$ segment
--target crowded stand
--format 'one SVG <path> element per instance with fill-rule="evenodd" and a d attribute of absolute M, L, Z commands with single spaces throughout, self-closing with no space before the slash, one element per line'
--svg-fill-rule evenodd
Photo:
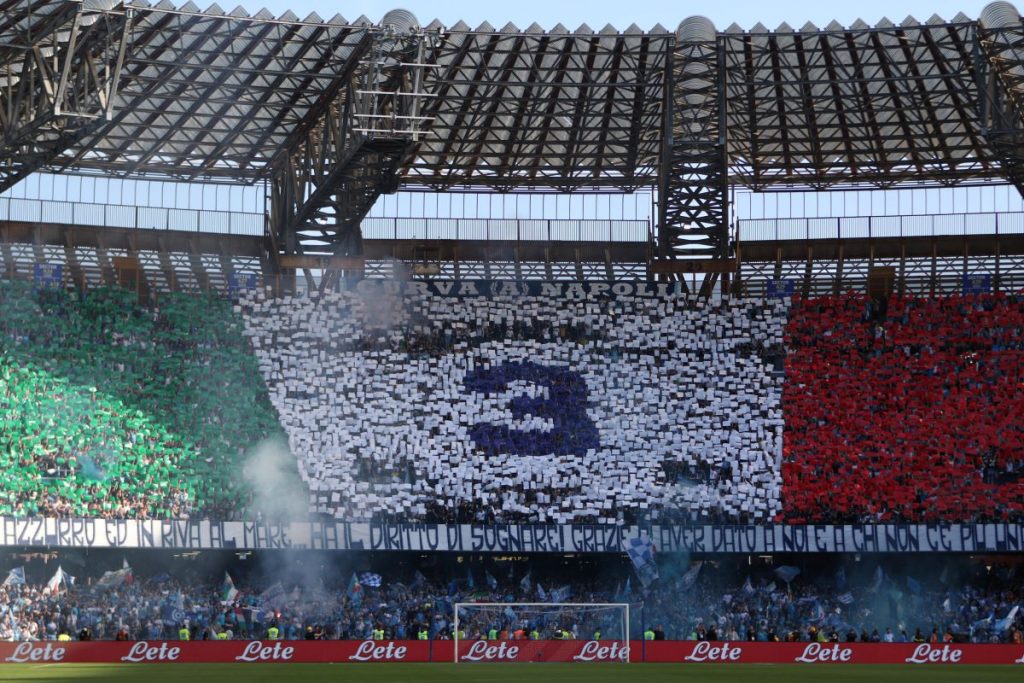
<path fill-rule="evenodd" d="M 590 292 L 561 296 L 446 296 L 418 287 L 393 295 L 378 287 L 314 297 L 269 298 L 261 291 L 247 296 L 239 306 L 273 401 L 318 513 L 344 519 L 366 519 L 383 510 L 396 517 L 441 521 L 622 522 L 677 508 L 692 520 L 768 521 L 781 511 L 780 459 L 782 446 L 781 365 L 786 303 L 740 300 L 711 303 L 687 295 L 615 295 Z"/>
<path fill-rule="evenodd" d="M 5 475 L 0 494 L 0 515 L 68 517 L 167 518 L 213 517 L 236 518 L 244 514 L 249 499 L 238 476 L 246 451 L 281 432 L 250 349 L 229 302 L 209 295 L 168 294 L 154 306 L 140 306 L 136 293 L 118 288 L 103 288 L 84 293 L 38 288 L 27 282 L 1 281 L 0 286 L 0 467 Z"/>
<path fill-rule="evenodd" d="M 999 295 L 892 300 L 882 312 L 858 294 L 812 299 L 710 302 L 661 289 L 578 287 L 558 294 L 451 295 L 409 282 L 403 291 L 376 283 L 318 297 L 271 298 L 265 291 L 249 291 L 235 304 L 207 294 L 170 294 L 143 306 L 135 293 L 111 287 L 80 293 L 0 281 L 0 463 L 7 476 L 0 494 L 0 516 L 244 519 L 260 515 L 266 500 L 255 500 L 247 465 L 270 437 L 286 442 L 271 480 L 293 480 L 303 492 L 288 496 L 288 515 L 358 521 L 391 519 L 455 523 L 811 523 L 1016 521 L 1024 507 L 1024 450 L 1021 433 L 1024 308 L 1019 297 Z"/>
<path fill-rule="evenodd" d="M 787 356 L 783 406 L 786 423 L 784 444 L 785 520 L 789 522 L 998 521 L 1019 520 L 1024 507 L 1024 427 L 1019 420 L 1024 408 L 1024 297 L 1002 295 L 907 299 L 892 298 L 884 315 L 869 310 L 865 298 L 850 295 L 794 302 L 786 332 Z"/>
<path fill-rule="evenodd" d="M 1024 586 L 1015 564 L 973 564 L 945 557 L 940 576 L 916 579 L 905 569 L 883 569 L 883 564 L 813 562 L 804 575 L 787 566 L 749 568 L 743 560 L 720 559 L 696 562 L 673 574 L 666 559 L 661 562 L 663 577 L 646 589 L 622 567 L 578 568 L 569 579 L 563 571 L 540 571 L 520 566 L 506 572 L 494 565 L 450 567 L 430 579 L 410 567 L 357 572 L 311 581 L 290 579 L 288 572 L 236 583 L 229 572 L 174 578 L 164 572 L 143 578 L 123 569 L 92 578 L 63 576 L 44 580 L 56 567 L 38 568 L 39 582 L 15 570 L 0 589 L 0 640 L 174 640 L 275 639 L 378 640 L 450 639 L 455 635 L 454 608 L 457 603 L 484 603 L 487 607 L 476 611 L 460 608 L 459 639 L 589 639 L 599 632 L 604 639 L 623 639 L 621 614 L 581 603 L 629 603 L 631 639 L 754 641 L 933 642 L 1022 643 Z M 522 609 L 511 603 L 557 602 L 580 603 L 563 609 Z"/>

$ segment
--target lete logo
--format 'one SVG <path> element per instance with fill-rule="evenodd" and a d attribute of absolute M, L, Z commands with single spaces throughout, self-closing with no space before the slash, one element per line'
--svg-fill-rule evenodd
<path fill-rule="evenodd" d="M 461 658 L 464 661 L 480 661 L 503 660 L 513 661 L 517 659 L 520 647 L 515 646 L 508 646 L 506 642 L 501 642 L 498 646 L 489 645 L 487 641 L 475 641 L 470 648 L 468 653 Z"/>
<path fill-rule="evenodd" d="M 394 641 L 388 641 L 386 645 L 378 645 L 373 641 L 363 641 L 354 655 L 348 657 L 349 660 L 356 661 L 375 661 L 404 660 L 407 653 L 407 647 L 403 646 L 395 646 Z"/>
<path fill-rule="evenodd" d="M 573 661 L 628 661 L 629 647 L 620 645 L 618 642 L 614 642 L 609 646 L 602 646 L 599 641 L 593 640 L 586 642 L 580 652 L 573 657 Z"/>
<path fill-rule="evenodd" d="M 829 647 L 816 642 L 812 642 L 807 645 L 801 656 L 794 660 L 798 662 L 808 663 L 829 662 L 850 662 L 853 652 L 851 648 L 841 648 L 837 643 Z"/>
<path fill-rule="evenodd" d="M 148 642 L 144 641 L 139 641 L 133 644 L 127 656 L 121 658 L 121 661 L 130 662 L 161 661 L 174 661 L 178 660 L 181 650 L 179 647 L 168 647 L 168 643 L 164 642 L 157 646 L 150 646 Z"/>
<path fill-rule="evenodd" d="M 927 643 L 922 643 L 916 647 L 912 656 L 904 661 L 911 663 L 933 663 L 937 662 L 952 663 L 959 663 L 962 657 L 963 651 L 958 648 L 952 648 L 948 645 L 944 645 L 940 648 L 934 647 Z"/>
<path fill-rule="evenodd" d="M 12 656 L 5 658 L 5 662 L 13 662 L 17 663 L 26 662 L 58 662 L 63 660 L 66 652 L 65 648 L 59 647 L 54 647 L 49 643 L 44 646 L 36 646 L 28 642 L 23 642 L 17 646 Z"/>
<path fill-rule="evenodd" d="M 731 647 L 728 642 L 723 643 L 721 647 L 715 647 L 708 641 L 698 641 L 689 656 L 684 657 L 684 661 L 703 662 L 711 661 L 714 662 L 722 662 L 739 661 L 742 653 L 742 649 L 738 647 Z"/>
<path fill-rule="evenodd" d="M 264 646 L 261 641 L 253 641 L 248 643 L 245 649 L 241 655 L 235 658 L 236 661 L 250 662 L 265 661 L 286 661 L 291 660 L 294 653 L 294 647 L 283 647 L 281 642 L 277 642 L 272 646 Z"/>

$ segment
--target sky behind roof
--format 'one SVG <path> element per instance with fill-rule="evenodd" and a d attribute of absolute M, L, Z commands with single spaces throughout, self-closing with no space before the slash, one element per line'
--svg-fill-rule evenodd
<path fill-rule="evenodd" d="M 674 31 L 682 19 L 695 14 L 708 16 L 721 31 L 734 22 L 746 29 L 760 22 L 772 30 L 784 21 L 798 29 L 809 21 L 822 28 L 834 19 L 846 27 L 859 18 L 872 26 L 885 16 L 897 24 L 910 14 L 923 23 L 935 13 L 949 21 L 960 12 L 975 20 L 987 2 L 983 0 L 860 0 L 856 2 L 813 2 L 793 0 L 703 0 L 696 2 L 605 0 L 513 0 L 500 2 L 473 0 L 345 0 L 328 2 L 324 0 L 242 0 L 239 4 L 253 15 L 263 6 L 278 16 L 289 9 L 303 19 L 314 10 L 324 19 L 340 14 L 351 21 L 363 15 L 377 22 L 389 9 L 402 8 L 411 11 L 423 24 L 438 19 L 448 27 L 462 20 L 474 28 L 485 20 L 499 29 L 510 21 L 523 30 L 534 22 L 546 29 L 560 23 L 573 30 L 584 22 L 597 31 L 609 24 L 621 31 L 634 22 L 645 31 L 658 23 Z M 223 9 L 228 10 L 234 7 L 233 0 L 219 0 Z M 205 8 L 204 0 L 194 0 L 198 6 Z"/>

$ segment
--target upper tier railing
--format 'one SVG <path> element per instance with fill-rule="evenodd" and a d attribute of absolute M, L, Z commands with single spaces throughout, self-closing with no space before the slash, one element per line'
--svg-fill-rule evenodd
<path fill-rule="evenodd" d="M 821 240 L 883 238 L 1024 234 L 1024 212 L 1002 213 L 982 213 L 834 217 L 824 218 L 739 219 L 739 237 L 741 242 L 753 242 L 799 240 Z"/>

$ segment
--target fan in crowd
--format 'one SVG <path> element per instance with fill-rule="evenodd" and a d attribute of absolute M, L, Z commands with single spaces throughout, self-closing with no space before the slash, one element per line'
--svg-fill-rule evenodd
<path fill-rule="evenodd" d="M 1024 427 L 1018 418 L 1024 411 L 1024 297 L 995 295 L 928 299 L 892 299 L 884 319 L 865 319 L 865 299 L 856 296 L 830 297 L 794 302 L 787 331 L 788 354 L 783 402 L 786 423 L 783 477 L 786 483 L 785 520 L 790 522 L 1001 521 L 1019 520 L 1024 507 Z"/>
<path fill-rule="evenodd" d="M 965 586 L 922 585 L 912 578 L 890 579 L 879 567 L 867 582 L 853 588 L 820 576 L 783 583 L 778 570 L 738 582 L 710 570 L 661 579 L 646 590 L 630 587 L 634 579 L 619 580 L 613 590 L 600 589 L 597 577 L 561 585 L 556 577 L 523 577 L 500 581 L 487 572 L 485 586 L 477 586 L 470 571 L 463 579 L 431 582 L 418 572 L 404 582 L 370 572 L 355 574 L 342 585 L 306 587 L 281 583 L 236 588 L 228 576 L 225 582 L 178 581 L 164 574 L 149 579 L 89 586 L 84 582 L 45 586 L 8 580 L 0 589 L 0 640 L 58 640 L 86 636 L 91 639 L 289 639 L 445 639 L 454 637 L 454 604 L 461 602 L 502 603 L 527 602 L 630 603 L 634 639 L 650 627 L 655 637 L 673 640 L 820 640 L 908 642 L 919 637 L 958 642 L 1022 642 L 1024 588 L 1011 567 L 994 567 L 990 574 L 965 576 Z M 608 638 L 619 638 L 615 617 L 585 608 L 518 612 L 510 605 L 505 609 L 460 612 L 460 639 L 516 638 L 589 639 L 598 631 Z M 540 583 L 541 578 L 549 579 L 548 591 Z"/>
<path fill-rule="evenodd" d="M 245 453 L 269 437 L 282 435 L 251 351 L 241 332 L 242 324 L 227 301 L 204 294 L 168 294 L 154 307 L 141 307 L 135 293 L 116 288 L 102 288 L 85 293 L 33 289 L 30 283 L 0 281 L 0 465 L 6 476 L 0 491 L 0 515 L 70 517 L 143 518 L 244 517 L 248 500 L 238 476 Z"/>

